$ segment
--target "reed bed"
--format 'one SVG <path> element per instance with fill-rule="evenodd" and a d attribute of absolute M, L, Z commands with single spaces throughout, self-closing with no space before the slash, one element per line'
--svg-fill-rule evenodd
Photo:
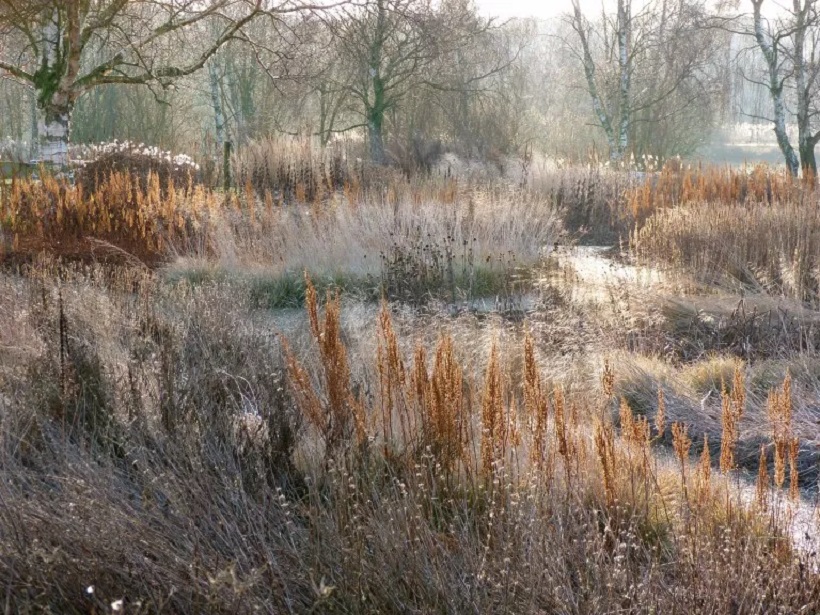
<path fill-rule="evenodd" d="M 267 193 L 261 200 L 251 186 L 224 195 L 190 183 L 180 187 L 150 171 L 144 179 L 127 172 L 113 172 L 88 192 L 83 183 L 72 184 L 64 179 L 16 180 L 0 194 L 0 249 L 5 262 L 30 262 L 43 252 L 69 260 L 138 263 L 150 267 L 164 267 L 171 278 L 205 279 L 240 277 L 256 284 L 261 302 L 274 307 L 304 300 L 303 271 L 307 271 L 325 285 L 356 289 L 376 298 L 381 294 L 415 303 L 445 297 L 452 302 L 466 298 L 507 294 L 527 270 L 540 264 L 561 232 L 561 210 L 549 200 L 517 188 L 503 185 L 466 185 L 455 180 L 393 181 L 377 189 L 347 186 L 315 202 L 288 203 Z"/>
<path fill-rule="evenodd" d="M 264 212 L 272 217 L 272 226 L 262 222 L 256 227 L 247 225 L 244 215 L 236 222 L 227 214 L 227 222 L 234 225 L 228 244 L 218 248 L 225 256 L 236 255 L 242 265 L 266 262 L 278 267 L 322 273 L 334 270 L 363 274 L 377 274 L 381 265 L 379 255 L 388 253 L 393 246 L 409 248 L 414 242 L 439 247 L 449 244 L 452 251 L 471 252 L 476 261 L 485 261 L 511 252 L 523 263 L 535 263 L 557 238 L 560 231 L 559 211 L 549 202 L 515 190 L 497 190 L 461 187 L 454 184 L 432 191 L 428 188 L 353 200 L 343 199 L 326 208 L 282 208 Z"/>
<path fill-rule="evenodd" d="M 392 298 L 418 304 L 437 297 L 453 302 L 476 297 L 507 295 L 518 279 L 529 278 L 529 270 L 542 264 L 562 230 L 560 210 L 550 201 L 512 187 L 466 186 L 455 181 L 433 182 L 418 184 L 398 184 L 383 192 L 337 193 L 333 200 L 320 205 L 283 206 L 256 200 L 252 194 L 239 196 L 210 219 L 209 250 L 201 253 L 181 251 L 180 258 L 166 268 L 170 277 L 211 278 L 229 276 L 247 279 L 257 287 L 263 303 L 274 307 L 304 301 L 303 272 L 307 272 L 322 285 L 354 289 L 376 299 L 383 293 Z"/>
<path fill-rule="evenodd" d="M 760 293 L 797 300 L 813 307 L 818 305 L 820 287 L 818 273 L 820 246 L 820 217 L 816 203 L 785 202 L 772 205 L 757 203 L 729 205 L 717 203 L 702 202 L 659 211 L 646 221 L 646 225 L 632 236 L 633 247 L 638 257 L 657 263 L 665 263 L 684 267 L 701 279 L 713 283 L 728 283 Z"/>
<path fill-rule="evenodd" d="M 645 175 L 645 180 L 626 193 L 626 206 L 637 220 L 644 219 L 656 210 L 694 203 L 710 203 L 724 205 L 737 205 L 766 203 L 771 205 L 816 202 L 816 178 L 810 176 L 797 181 L 784 170 L 762 165 L 747 167 L 684 165 L 677 161 L 672 161 L 663 166 L 659 172 Z"/>

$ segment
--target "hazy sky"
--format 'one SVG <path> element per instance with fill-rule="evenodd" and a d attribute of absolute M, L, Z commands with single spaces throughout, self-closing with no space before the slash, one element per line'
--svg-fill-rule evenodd
<path fill-rule="evenodd" d="M 571 6 L 571 0 L 476 0 L 479 9 L 486 15 L 498 16 L 506 18 L 513 17 L 528 17 L 532 16 L 544 18 L 559 15 L 567 11 Z"/>
<path fill-rule="evenodd" d="M 533 17 L 548 18 L 563 14 L 571 10 L 571 0 L 476 0 L 477 5 L 482 13 L 488 16 L 496 16 L 504 18 L 519 17 Z M 788 0 L 770 0 L 764 3 L 764 15 L 776 16 L 783 13 L 785 5 L 792 6 Z M 581 0 L 581 9 L 600 11 L 601 0 Z M 740 11 L 750 13 L 752 8 L 749 0 L 741 0 L 740 5 Z M 614 0 L 603 0 L 608 4 L 612 4 Z M 635 3 L 640 5 L 640 0 Z"/>

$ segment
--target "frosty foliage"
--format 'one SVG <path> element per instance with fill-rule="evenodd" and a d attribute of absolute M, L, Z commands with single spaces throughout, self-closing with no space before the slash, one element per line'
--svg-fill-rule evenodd
<path fill-rule="evenodd" d="M 116 141 L 90 144 L 72 145 L 70 149 L 70 158 L 79 165 L 83 166 L 101 159 L 114 156 L 125 156 L 133 158 L 149 158 L 157 162 L 171 165 L 177 169 L 187 168 L 192 171 L 197 171 L 201 168 L 191 157 L 185 154 L 176 154 L 163 150 L 158 147 L 129 141 Z"/>
<path fill-rule="evenodd" d="M 155 146 L 127 141 L 115 141 L 103 143 L 77 145 L 70 147 L 70 157 L 76 169 L 75 179 L 89 188 L 93 188 L 113 172 L 128 172 L 144 183 L 151 172 L 157 174 L 164 189 L 168 186 L 169 181 L 178 186 L 186 185 L 191 181 L 198 181 L 200 177 L 200 167 L 190 156 L 165 151 Z"/>

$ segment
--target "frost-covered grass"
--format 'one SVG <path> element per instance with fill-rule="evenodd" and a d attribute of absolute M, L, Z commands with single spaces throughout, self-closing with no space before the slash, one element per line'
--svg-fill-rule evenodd
<path fill-rule="evenodd" d="M 535 320 L 514 326 L 495 319 L 418 315 L 397 306 L 380 308 L 332 299 L 321 305 L 310 290 L 306 313 L 259 314 L 248 295 L 229 283 L 169 286 L 147 271 L 85 267 L 54 269 L 45 266 L 24 277 L 0 276 L 0 400 L 0 529 L 0 574 L 9 611 L 110 612 L 112 604 L 140 612 L 546 612 L 718 612 L 811 612 L 820 607 L 816 556 L 790 543 L 788 505 L 773 517 L 761 501 L 786 498 L 787 489 L 763 483 L 759 503 L 734 489 L 737 471 L 721 476 L 701 450 L 701 439 L 670 395 L 666 418 L 637 405 L 634 410 L 614 397 L 633 376 L 620 361 L 556 371 L 561 355 L 551 354 Z M 549 338 L 561 334 L 554 311 L 543 318 Z M 737 385 L 727 399 L 731 412 L 740 403 Z"/>
<path fill-rule="evenodd" d="M 177 169 L 189 169 L 196 172 L 200 169 L 199 165 L 188 155 L 163 150 L 159 147 L 128 141 L 116 141 L 112 142 L 72 145 L 69 151 L 70 159 L 80 166 L 105 158 L 111 158 L 122 157 L 132 159 L 150 159 L 159 163 L 166 163 Z"/>
<path fill-rule="evenodd" d="M 647 185 L 646 230 L 663 215 L 693 206 L 679 194 L 687 175 L 666 177 L 661 186 L 604 168 L 541 169 L 528 185 L 446 179 L 402 180 L 389 173 L 293 204 L 245 190 L 227 194 L 165 186 L 151 173 L 147 189 L 120 172 L 93 195 L 55 180 L 20 184 L 17 206 L 3 211 L 21 233 L 50 238 L 45 257 L 32 250 L 25 267 L 0 272 L 0 580 L 8 611 L 95 612 L 260 612 L 561 612 L 815 612 L 820 606 L 814 538 L 795 540 L 794 510 L 813 512 L 803 493 L 815 479 L 814 401 L 820 386 L 818 318 L 796 318 L 769 299 L 769 318 L 760 318 L 765 301 L 703 284 L 683 284 L 684 273 L 663 272 L 649 283 L 594 250 L 597 266 L 585 269 L 570 257 L 545 272 L 538 268 L 546 252 L 565 239 L 562 223 L 603 236 L 639 218 L 630 208 Z M 451 278 L 459 290 L 503 287 L 519 269 L 529 270 L 539 294 L 522 310 L 464 310 L 412 298 L 441 291 L 449 304 Z M 55 261 L 67 239 L 91 239 L 113 219 L 120 234 L 107 234 L 108 249 L 130 250 L 120 239 L 149 238 L 153 260 L 109 259 L 98 249 L 76 264 Z M 691 187 L 689 197 L 722 185 L 718 173 Z M 742 244 L 736 229 L 720 237 L 724 246 Z M 7 241 L 5 257 L 26 249 L 19 239 Z M 650 252 L 652 271 L 662 258 Z"/>

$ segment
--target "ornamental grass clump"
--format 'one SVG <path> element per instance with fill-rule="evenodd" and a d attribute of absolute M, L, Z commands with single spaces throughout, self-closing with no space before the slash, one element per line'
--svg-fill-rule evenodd
<path fill-rule="evenodd" d="M 771 428 L 772 440 L 774 447 L 774 484 L 779 489 L 783 488 L 786 478 L 786 467 L 788 463 L 790 479 L 789 490 L 791 499 L 796 501 L 799 497 L 799 472 L 797 460 L 799 451 L 799 440 L 794 434 L 792 424 L 792 376 L 787 372 L 781 387 L 770 391 L 767 403 L 767 413 Z"/>
<path fill-rule="evenodd" d="M 208 245 L 209 222 L 218 207 L 214 197 L 199 186 L 177 187 L 171 182 L 163 186 L 158 175 L 149 172 L 144 187 L 128 173 L 112 173 L 90 192 L 81 184 L 70 184 L 66 180 L 47 176 L 40 181 L 22 180 L 13 182 L 10 189 L 0 193 L 0 253 L 5 259 L 28 260 L 41 253 L 76 260 L 101 260 L 109 262 L 141 262 L 152 266 L 165 262 L 174 251 L 184 251 Z"/>
<path fill-rule="evenodd" d="M 541 468 L 546 461 L 546 441 L 549 417 L 549 400 L 543 389 L 535 352 L 533 336 L 528 331 L 524 340 L 524 407 L 532 435 L 532 442 L 530 452 L 530 459 L 536 468 Z"/>
<path fill-rule="evenodd" d="M 720 469 L 725 475 L 736 468 L 736 451 L 739 438 L 740 421 L 743 415 L 745 407 L 745 381 L 741 367 L 738 364 L 735 368 L 731 393 L 727 392 L 725 382 L 722 387 L 721 398 L 721 415 L 722 429 L 720 463 Z"/>
<path fill-rule="evenodd" d="M 341 339 L 340 296 L 328 294 L 324 309 L 324 319 L 320 319 L 320 310 L 316 291 L 310 279 L 306 278 L 306 307 L 311 332 L 318 349 L 323 395 L 317 395 L 312 379 L 288 345 L 284 344 L 288 370 L 293 386 L 293 390 L 300 407 L 321 437 L 328 460 L 332 459 L 351 441 L 353 433 L 359 448 L 368 444 L 364 412 L 360 401 L 353 392 L 346 348 Z"/>
<path fill-rule="evenodd" d="M 82 185 L 87 193 L 92 194 L 114 174 L 128 175 L 135 184 L 144 190 L 148 188 L 152 175 L 157 177 L 164 196 L 175 186 L 188 187 L 201 182 L 203 174 L 199 166 L 190 156 L 164 151 L 157 147 L 128 141 L 115 141 L 106 143 L 72 146 L 70 152 L 74 168 L 74 178 L 77 183 Z"/>

